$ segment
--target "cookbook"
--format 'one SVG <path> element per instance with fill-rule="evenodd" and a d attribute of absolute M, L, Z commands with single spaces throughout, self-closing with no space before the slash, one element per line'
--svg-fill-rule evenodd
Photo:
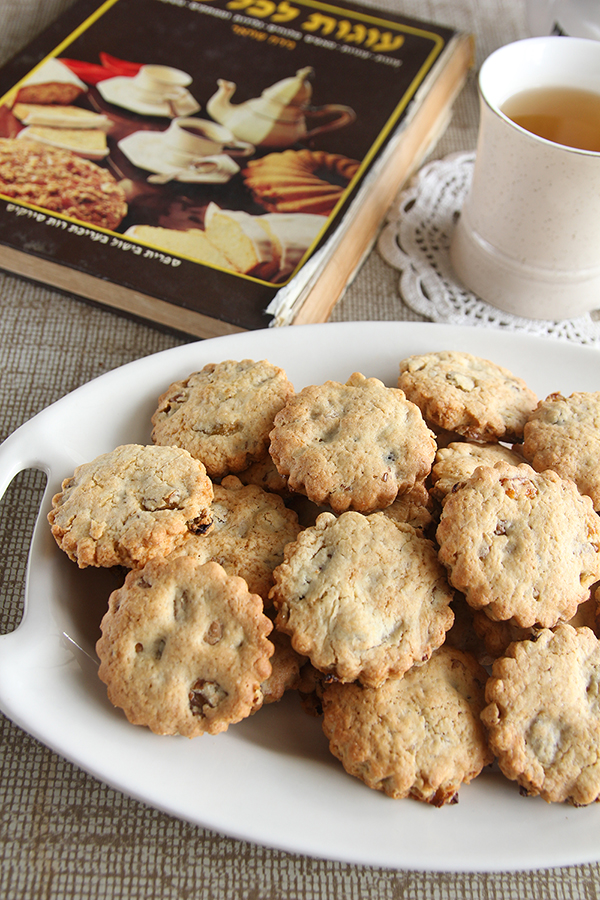
<path fill-rule="evenodd" d="M 474 59 L 471 35 L 365 6 L 297 0 L 80 0 L 0 72 L 0 267 L 171 330 L 202 337 L 296 323 L 325 321 L 373 244 L 389 205 L 441 133 Z"/>

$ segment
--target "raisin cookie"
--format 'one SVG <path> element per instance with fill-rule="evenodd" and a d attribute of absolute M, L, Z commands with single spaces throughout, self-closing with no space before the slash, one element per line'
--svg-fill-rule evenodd
<path fill-rule="evenodd" d="M 279 701 L 286 691 L 297 689 L 300 683 L 300 672 L 307 659 L 293 649 L 289 635 L 273 629 L 268 639 L 273 643 L 274 651 L 270 660 L 272 669 L 271 674 L 261 685 L 264 705 Z"/>
<path fill-rule="evenodd" d="M 479 613 L 469 606 L 462 594 L 457 593 L 452 603 L 452 608 L 454 615 L 454 621 L 452 627 L 447 633 L 444 646 L 450 646 L 471 654 L 482 665 L 489 665 L 495 657 L 491 658 L 483 641 L 474 626 L 474 618 Z"/>
<path fill-rule="evenodd" d="M 191 557 L 169 560 L 153 560 L 141 569 L 130 571 L 122 587 L 111 594 L 108 611 L 101 622 L 102 635 L 96 647 L 100 659 L 99 676 L 106 683 L 110 702 L 123 710 L 132 724 L 144 725 L 157 734 L 178 734 L 193 738 L 204 733 L 218 734 L 255 711 L 262 703 L 261 684 L 271 673 L 270 658 L 274 648 L 268 637 L 273 623 L 262 613 L 262 598 L 249 592 L 243 579 L 229 575 L 215 562 L 203 563 Z"/>
<path fill-rule="evenodd" d="M 517 641 L 534 639 L 541 629 L 536 626 L 526 628 L 519 626 L 511 619 L 503 621 L 494 621 L 486 614 L 485 609 L 480 610 L 473 610 L 472 626 L 475 634 L 480 638 L 483 643 L 490 662 L 504 655 L 510 644 Z"/>
<path fill-rule="evenodd" d="M 322 385 L 306 387 L 292 398 L 276 416 L 271 438 L 270 452 L 278 470 L 288 481 L 289 489 L 305 494 L 314 503 L 328 505 L 337 513 L 351 509 L 367 513 L 390 506 L 398 494 L 409 491 L 430 472 L 436 449 L 435 441 L 416 406 L 407 401 L 403 392 L 386 386 L 379 380 L 354 373 L 346 384 L 329 381 Z"/>
<path fill-rule="evenodd" d="M 446 497 L 436 534 L 439 545 L 439 559 L 448 568 L 451 584 L 465 594 L 468 603 L 475 609 L 485 608 L 490 618 L 499 621 L 513 618 L 516 625 L 550 627 L 573 616 L 579 604 L 588 598 L 591 585 L 600 578 L 600 519 L 594 511 L 590 498 L 580 494 L 573 482 L 564 480 L 551 470 L 538 473 L 526 464 L 515 466 L 499 463 L 492 467 L 479 467 L 469 479 Z"/>
<path fill-rule="evenodd" d="M 76 468 L 73 476 L 64 480 L 61 491 L 54 496 L 48 520 L 57 543 L 79 567 L 121 565 L 132 568 L 143 564 L 153 557 L 165 555 L 181 542 L 188 533 L 204 533 L 211 527 L 209 509 L 213 499 L 213 487 L 204 466 L 183 449 L 126 444 Z"/>
<path fill-rule="evenodd" d="M 487 674 L 471 655 L 443 645 L 426 663 L 414 667 L 402 677 L 391 677 L 378 689 L 355 684 L 328 684 L 323 689 L 323 730 L 329 740 L 332 753 L 340 760 L 348 773 L 360 779 L 371 788 L 380 790 L 396 800 L 410 796 L 438 807 L 456 801 L 460 786 L 473 780 L 492 759 L 479 717 L 485 704 L 484 691 Z"/>
<path fill-rule="evenodd" d="M 218 478 L 244 470 L 252 463 L 265 458 L 268 454 L 269 436 L 275 415 L 293 393 L 293 387 L 282 369 L 268 362 L 245 359 L 241 361 L 230 360 L 206 365 L 201 371 L 192 374 L 184 380 L 173 383 L 158 400 L 158 407 L 152 418 L 153 431 L 152 438 L 156 444 L 183 447 L 203 462 L 211 478 Z"/>
<path fill-rule="evenodd" d="M 270 455 L 252 464 L 247 468 L 237 473 L 237 476 L 243 484 L 255 484 L 267 491 L 288 498 L 290 495 L 287 485 L 287 480 L 279 474 Z"/>
<path fill-rule="evenodd" d="M 286 544 L 295 540 L 300 530 L 296 513 L 286 508 L 280 497 L 266 492 L 256 485 L 243 485 L 236 476 L 228 476 L 219 484 L 214 485 L 214 500 L 210 511 L 212 527 L 208 534 L 199 536 L 189 533 L 173 555 L 191 555 L 205 562 L 212 560 L 217 562 L 230 574 L 235 574 L 244 578 L 251 592 L 258 594 L 266 601 L 273 582 L 273 570 L 282 562 Z"/>
<path fill-rule="evenodd" d="M 555 630 L 544 629 L 534 639 L 511 643 L 505 656 L 495 661 L 486 689 L 487 705 L 482 714 L 482 720 L 488 729 L 490 745 L 505 776 L 518 782 L 525 794 L 542 796 L 548 802 L 569 801 L 576 805 L 585 805 L 600 799 L 600 642 L 590 629 L 561 624 Z"/>
<path fill-rule="evenodd" d="M 521 440 L 526 419 L 537 405 L 537 397 L 522 379 L 515 376 L 508 370 L 488 360 L 467 353 L 455 351 L 441 351 L 411 356 L 401 361 L 398 385 L 421 410 L 426 421 L 438 428 L 457 433 L 471 440 L 488 442 Z"/>
<path fill-rule="evenodd" d="M 431 474 L 431 492 L 433 496 L 440 500 L 453 490 L 454 486 L 464 481 L 470 477 L 478 466 L 487 465 L 493 466 L 497 461 L 503 461 L 513 465 L 518 465 L 524 462 L 523 457 L 513 449 L 498 443 L 478 443 L 464 442 L 452 442 L 445 447 L 438 449 Z"/>
<path fill-rule="evenodd" d="M 344 682 L 358 680 L 370 686 L 379 686 L 388 676 L 405 672 L 417 661 L 426 660 L 443 641 L 454 620 L 450 605 L 453 594 L 432 542 L 422 537 L 411 526 L 397 523 L 380 513 L 365 516 L 356 512 L 347 512 L 337 518 L 331 513 L 321 513 L 314 526 L 299 533 L 297 541 L 287 546 L 284 561 L 274 572 L 275 583 L 270 595 L 277 610 L 276 627 L 291 636 L 294 650 L 308 657 L 316 668 Z"/>
<path fill-rule="evenodd" d="M 473 610 L 473 627 L 474 631 L 484 643 L 487 652 L 492 660 L 505 655 L 507 649 L 512 642 L 523 640 L 534 640 L 541 629 L 535 626 L 528 628 L 519 627 L 511 620 L 497 622 L 490 619 L 484 610 Z M 575 627 L 586 626 L 596 633 L 597 625 L 596 617 L 597 601 L 592 597 L 579 605 L 574 615 L 567 623 Z"/>
<path fill-rule="evenodd" d="M 413 489 L 407 493 L 398 496 L 394 502 L 384 510 L 382 510 L 383 514 L 399 522 L 411 525 L 421 534 L 426 534 L 434 522 L 433 509 L 434 505 L 428 490 L 423 483 L 417 483 Z"/>
<path fill-rule="evenodd" d="M 598 463 L 600 456 L 600 392 L 575 392 L 567 398 L 558 393 L 552 394 L 538 404 L 526 423 L 524 432 L 523 455 L 537 471 L 552 469 L 564 478 L 569 478 L 576 483 L 581 493 L 591 496 L 596 511 L 600 511 L 600 467 Z"/>

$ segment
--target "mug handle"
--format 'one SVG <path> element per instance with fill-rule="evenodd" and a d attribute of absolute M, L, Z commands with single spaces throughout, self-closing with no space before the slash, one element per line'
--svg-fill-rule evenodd
<path fill-rule="evenodd" d="M 338 129 L 350 124 L 355 121 L 357 117 L 355 111 L 351 108 L 347 106 L 336 104 L 330 104 L 320 107 L 309 107 L 306 111 L 306 115 L 310 118 L 321 118 L 335 113 L 337 116 L 330 121 L 318 126 L 307 132 L 304 138 L 311 138 L 319 134 Z"/>

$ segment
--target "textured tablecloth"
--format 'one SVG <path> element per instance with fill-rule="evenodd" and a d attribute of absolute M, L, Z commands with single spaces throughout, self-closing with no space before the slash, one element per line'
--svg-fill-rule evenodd
<path fill-rule="evenodd" d="M 172 818 L 112 790 L 62 759 L 0 716 L 0 896 L 6 900 L 70 900 L 112 898 L 132 900 L 218 900 L 237 897 L 246 900 L 426 900 L 474 900 L 546 898 L 594 898 L 600 895 L 600 868 L 596 865 L 518 873 L 448 874 L 395 871 L 310 859 L 234 840 Z M 183 343 L 182 339 L 15 277 L 0 274 L 0 436 L 1 440 L 44 407 L 95 376 L 131 360 Z M 25 566 L 31 530 L 43 484 L 41 474 L 29 470 L 16 478 L 0 505 L 1 577 L 0 633 L 12 630 L 20 620 Z M 379 4 L 475 32 L 478 63 L 499 45 L 526 35 L 524 9 L 521 0 L 390 0 Z M 333 321 L 420 319 L 399 300 L 396 274 L 374 250 L 332 315 Z M 4 61 L 71 4 L 69 0 L 0 0 L 0 61 Z M 458 100 L 451 125 L 433 155 L 474 148 L 478 114 L 474 77 Z M 490 808 L 490 840 L 494 841 L 494 815 Z"/>

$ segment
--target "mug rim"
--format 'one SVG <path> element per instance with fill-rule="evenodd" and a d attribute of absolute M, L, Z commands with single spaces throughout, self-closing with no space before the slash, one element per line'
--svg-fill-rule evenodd
<path fill-rule="evenodd" d="M 590 150 L 556 142 L 531 132 L 516 123 L 502 111 L 501 104 L 521 90 L 535 89 L 535 87 L 566 87 L 571 86 L 555 80 L 545 79 L 542 84 L 533 83 L 516 90 L 506 91 L 499 101 L 490 97 L 490 84 L 494 70 L 501 65 L 500 60 L 504 57 L 520 53 L 522 58 L 526 58 L 530 66 L 540 65 L 541 54 L 547 52 L 546 48 L 560 46 L 555 42 L 562 42 L 563 58 L 568 54 L 573 54 L 579 63 L 582 53 L 586 53 L 586 60 L 593 56 L 598 69 L 598 78 L 596 82 L 600 87 L 600 42 L 590 38 L 552 35 L 526 38 L 499 47 L 488 56 L 481 65 L 478 76 L 478 91 L 481 102 L 494 114 L 531 141 L 564 151 L 568 153 L 592 157 L 600 157 L 600 151 Z M 600 90 L 588 87 L 579 88 L 594 93 L 600 98 Z M 532 54 L 537 55 L 537 60 L 532 60 Z M 582 65 L 582 71 L 585 71 L 585 61 Z"/>

